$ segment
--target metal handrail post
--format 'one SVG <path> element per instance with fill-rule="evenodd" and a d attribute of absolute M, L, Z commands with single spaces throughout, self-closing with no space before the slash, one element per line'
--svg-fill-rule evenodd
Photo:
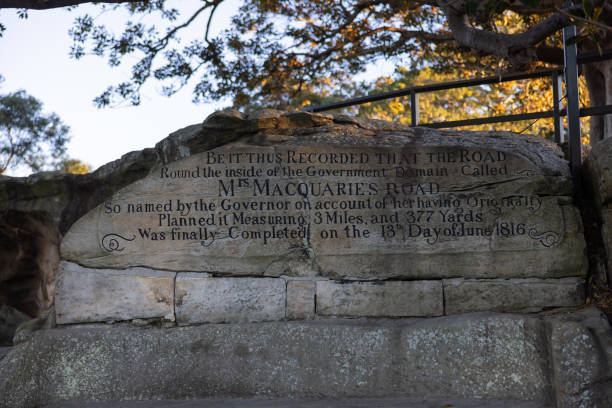
<path fill-rule="evenodd" d="M 576 187 L 579 188 L 580 184 L 581 148 L 580 121 L 578 85 L 577 56 L 577 48 L 576 43 L 570 44 L 566 44 L 570 39 L 576 36 L 576 26 L 568 26 L 563 29 L 565 85 L 566 93 L 567 118 L 569 137 L 570 163 L 572 173 Z"/>
<path fill-rule="evenodd" d="M 410 90 L 411 104 L 411 127 L 415 127 L 419 125 L 419 96 L 414 87 Z"/>
<path fill-rule="evenodd" d="M 565 135 L 563 123 L 563 119 L 560 114 L 561 109 L 563 108 L 562 103 L 560 96 L 560 92 L 562 88 L 561 79 L 559 76 L 557 71 L 553 71 L 551 78 L 552 82 L 553 94 L 553 113 L 554 135 L 554 139 L 555 143 L 560 144 L 564 142 L 564 137 Z"/>

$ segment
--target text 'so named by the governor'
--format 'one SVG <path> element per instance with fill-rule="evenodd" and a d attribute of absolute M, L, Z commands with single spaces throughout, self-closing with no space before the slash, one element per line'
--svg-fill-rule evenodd
<path fill-rule="evenodd" d="M 171 245 L 198 244 L 205 251 L 215 251 L 220 243 L 248 241 L 265 247 L 286 240 L 310 241 L 323 245 L 337 240 L 344 247 L 367 245 L 371 242 L 382 242 L 408 249 L 442 246 L 456 241 L 523 240 L 530 245 L 536 242 L 545 247 L 555 245 L 561 231 L 540 230 L 525 214 L 537 216 L 543 209 L 543 200 L 537 194 L 496 194 L 481 187 L 527 174 L 531 171 L 514 156 L 502 151 L 471 148 L 355 148 L 294 146 L 285 148 L 218 149 L 202 153 L 187 160 L 161 167 L 147 180 L 148 191 L 139 189 L 137 194 L 115 197 L 103 203 L 103 216 L 110 223 L 124 227 L 100 237 L 100 245 L 108 252 L 120 251 L 136 241 Z M 111 220 L 122 219 L 119 224 Z"/>

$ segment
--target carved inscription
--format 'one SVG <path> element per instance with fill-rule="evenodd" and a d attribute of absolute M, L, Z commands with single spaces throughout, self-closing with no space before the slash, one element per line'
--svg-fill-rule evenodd
<path fill-rule="evenodd" d="M 242 246 L 255 246 L 266 254 L 266 248 L 282 243 L 287 249 L 296 246 L 313 248 L 320 253 L 329 253 L 352 249 L 366 252 L 380 248 L 382 252 L 457 250 L 476 250 L 482 246 L 492 249 L 505 245 L 513 249 L 545 248 L 556 247 L 565 232 L 541 222 L 544 210 L 559 210 L 537 195 L 504 190 L 504 183 L 530 176 L 535 171 L 513 155 L 502 151 L 473 148 L 420 147 L 416 148 L 345 148 L 327 146 L 247 147 L 241 146 L 215 149 L 159 169 L 130 194 L 117 194 L 102 205 L 100 224 L 112 225 L 113 231 L 105 230 L 98 243 L 106 252 L 115 252 L 136 244 L 143 249 L 150 244 L 158 248 L 179 245 L 197 245 L 203 253 L 227 252 L 233 255 Z"/>

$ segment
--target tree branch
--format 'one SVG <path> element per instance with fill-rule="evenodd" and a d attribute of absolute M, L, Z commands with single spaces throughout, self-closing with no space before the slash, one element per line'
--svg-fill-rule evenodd
<path fill-rule="evenodd" d="M 9 8 L 16 8 L 29 9 L 42 10 L 70 6 L 74 6 L 86 3 L 90 3 L 93 1 L 81 0 L 27 0 L 23 1 L 19 0 L 0 0 L 0 9 Z M 136 2 L 139 0 L 101 0 L 96 3 L 125 3 Z"/>
<path fill-rule="evenodd" d="M 564 10 L 557 8 L 556 11 L 566 16 L 571 20 L 574 21 L 578 21 L 582 22 L 586 24 L 590 24 L 602 29 L 609 30 L 607 31 L 612 31 L 612 27 L 602 23 L 577 16 L 573 15 L 569 13 Z"/>
<path fill-rule="evenodd" d="M 456 41 L 461 45 L 487 54 L 501 56 L 519 63 L 528 63 L 537 59 L 535 46 L 555 32 L 571 23 L 570 18 L 560 13 L 553 14 L 523 33 L 514 34 L 496 33 L 490 31 L 475 28 L 469 25 L 464 9 L 457 2 L 440 0 L 439 4 L 447 18 L 450 29 Z"/>

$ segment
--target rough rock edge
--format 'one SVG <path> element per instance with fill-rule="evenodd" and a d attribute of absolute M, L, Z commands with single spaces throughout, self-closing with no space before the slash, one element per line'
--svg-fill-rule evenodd
<path fill-rule="evenodd" d="M 609 205 L 612 198 L 612 174 L 610 174 L 612 169 L 606 166 L 612 154 L 612 138 L 607 138 L 596 143 L 591 150 L 589 155 L 583 164 L 584 177 L 586 181 L 586 188 L 595 202 L 599 211 Z"/>
<path fill-rule="evenodd" d="M 212 114 L 201 124 L 188 126 L 174 132 L 151 148 L 130 152 L 120 158 L 101 167 L 92 173 L 84 175 L 63 174 L 56 172 L 44 172 L 25 177 L 0 176 L 0 212 L 12 209 L 23 211 L 45 211 L 58 226 L 63 235 L 76 220 L 124 186 L 144 177 L 156 166 L 172 162 L 222 145 L 246 136 L 260 135 L 253 141 L 266 144 L 269 132 L 280 133 L 293 130 L 295 134 L 314 134 L 332 127 L 336 129 L 362 129 L 366 134 L 421 137 L 453 135 L 461 134 L 478 138 L 484 136 L 493 136 L 503 141 L 519 138 L 539 146 L 528 160 L 546 163 L 544 170 L 548 175 L 568 177 L 568 167 L 561 158 L 563 153 L 555 144 L 535 136 L 514 134 L 509 132 L 471 132 L 441 131 L 425 128 L 413 128 L 403 125 L 384 121 L 350 117 L 345 115 L 333 115 L 302 112 L 287 112 L 272 110 L 264 110 L 246 117 L 237 110 L 224 110 Z"/>

